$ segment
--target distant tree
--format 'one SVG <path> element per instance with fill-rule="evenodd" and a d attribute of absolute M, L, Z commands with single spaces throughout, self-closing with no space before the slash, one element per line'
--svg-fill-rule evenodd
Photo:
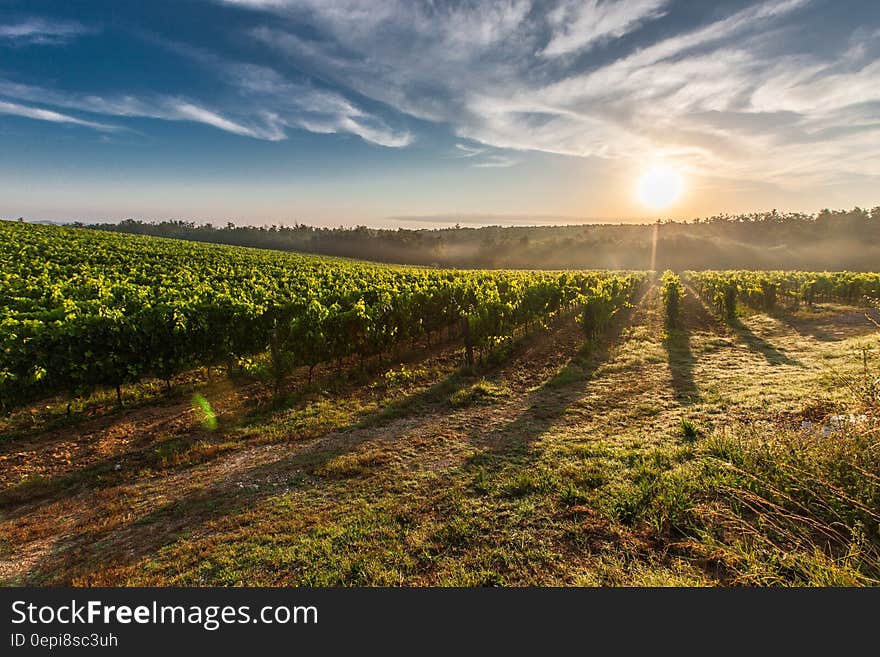
<path fill-rule="evenodd" d="M 657 267 L 678 269 L 771 268 L 872 270 L 880 259 L 880 205 L 870 209 L 834 210 L 824 209 L 816 214 L 769 212 L 734 215 L 720 214 L 688 221 L 659 220 L 654 224 L 602 224 L 574 226 L 491 227 L 477 228 L 460 226 L 432 229 L 372 229 L 365 226 L 326 228 L 297 223 L 293 226 L 236 226 L 232 221 L 221 227 L 171 219 L 155 223 L 126 219 L 117 224 L 95 224 L 89 228 L 263 248 L 270 248 L 416 265 L 430 264 L 442 267 L 603 268 L 641 268 L 652 247 L 655 226 L 660 228 L 657 244 Z M 816 244 L 823 240 L 846 240 L 852 247 L 817 251 Z"/>

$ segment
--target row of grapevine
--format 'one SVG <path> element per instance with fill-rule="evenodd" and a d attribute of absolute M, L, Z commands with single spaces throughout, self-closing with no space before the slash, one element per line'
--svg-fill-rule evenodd
<path fill-rule="evenodd" d="M 669 328 L 677 328 L 680 326 L 681 314 L 681 301 L 685 293 L 682 283 L 678 275 L 671 271 L 667 270 L 662 275 L 661 280 L 660 293 L 665 312 L 666 324 Z"/>
<path fill-rule="evenodd" d="M 832 301 L 851 304 L 862 304 L 867 299 L 880 297 L 880 273 L 773 271 L 692 271 L 685 273 L 687 279 L 704 299 L 712 305 L 720 316 L 731 320 L 735 315 L 737 299 L 751 307 L 766 311 L 773 311 L 781 305 L 788 307 L 811 306 L 815 303 Z"/>
<path fill-rule="evenodd" d="M 589 294 L 581 296 L 578 301 L 581 308 L 580 314 L 578 319 L 585 333 L 590 340 L 597 340 L 605 335 L 618 312 L 628 304 L 647 281 L 647 273 L 639 272 L 620 276 L 610 276 L 599 279 L 591 290 Z"/>
<path fill-rule="evenodd" d="M 713 307 L 716 314 L 728 321 L 734 320 L 736 313 L 736 307 L 738 292 L 738 283 L 735 272 L 700 271 L 702 272 L 684 272 L 685 279 L 709 305 Z"/>
<path fill-rule="evenodd" d="M 268 351 L 272 373 L 279 382 L 295 368 L 342 362 L 344 358 L 380 356 L 399 342 L 427 337 L 449 327 L 458 327 L 470 349 L 487 350 L 509 338 L 517 326 L 594 296 L 604 298 L 613 286 L 633 287 L 638 275 L 588 272 L 460 271 L 381 266 L 346 260 L 19 223 L 0 222 L 0 403 L 6 406 L 56 392 L 82 393 L 99 386 L 120 386 L 150 375 L 166 379 L 176 373 L 197 366 L 231 364 L 241 358 Z M 597 322 L 614 309 L 597 315 Z"/>

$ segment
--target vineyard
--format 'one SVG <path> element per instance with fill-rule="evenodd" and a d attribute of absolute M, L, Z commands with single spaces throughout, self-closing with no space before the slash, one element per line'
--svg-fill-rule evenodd
<path fill-rule="evenodd" d="M 48 585 L 459 585 L 880 585 L 880 358 L 880 273 L 780 271 L 702 271 L 672 272 L 461 270 L 399 266 L 80 229 L 0 222 L 0 583 Z"/>
<path fill-rule="evenodd" d="M 3 272 L 0 293 L 0 403 L 6 407 L 58 392 L 80 395 L 101 386 L 115 387 L 121 401 L 121 386 L 152 376 L 165 380 L 179 372 L 197 367 L 224 366 L 231 372 L 257 361 L 277 385 L 297 367 L 312 370 L 320 363 L 380 359 L 399 343 L 410 343 L 453 332 L 465 341 L 467 365 L 511 339 L 519 328 L 547 319 L 561 310 L 581 307 L 585 332 L 597 338 L 617 309 L 627 302 L 644 281 L 646 275 L 584 272 L 484 272 L 384 267 L 348 261 L 63 228 L 4 222 L 0 224 L 0 266 Z"/>
<path fill-rule="evenodd" d="M 754 309 L 770 312 L 781 309 L 797 310 L 801 305 L 811 309 L 816 303 L 832 301 L 847 304 L 862 305 L 880 297 L 880 273 L 771 271 L 767 272 L 741 271 L 691 271 L 684 274 L 685 280 L 691 283 L 700 296 L 710 304 L 720 316 L 729 319 L 735 317 L 737 300 Z"/>

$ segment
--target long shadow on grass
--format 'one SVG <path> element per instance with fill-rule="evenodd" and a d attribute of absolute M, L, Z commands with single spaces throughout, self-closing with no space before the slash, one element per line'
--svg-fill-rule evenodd
<path fill-rule="evenodd" d="M 354 451 L 365 442 L 376 438 L 376 433 L 355 424 L 332 432 L 299 448 L 292 455 L 255 466 L 244 463 L 226 470 L 218 479 L 159 506 L 127 524 L 106 529 L 93 519 L 86 518 L 82 524 L 56 543 L 52 551 L 31 568 L 23 583 L 50 584 L 68 584 L 74 579 L 87 578 L 95 569 L 94 564 L 112 568 L 133 564 L 213 521 L 251 509 L 268 498 L 317 485 L 321 480 L 315 472 L 335 458 Z"/>
<path fill-rule="evenodd" d="M 736 337 L 752 351 L 761 355 L 772 365 L 788 365 L 803 366 L 800 362 L 792 358 L 769 342 L 755 333 L 737 317 L 727 322 L 728 327 L 732 330 Z M 716 326 L 720 328 L 721 324 L 714 317 L 709 310 L 705 302 L 701 299 L 692 286 L 685 285 L 688 294 L 685 298 L 686 305 L 691 300 L 689 307 L 695 311 L 699 317 L 699 322 L 709 326 Z"/>
<path fill-rule="evenodd" d="M 345 361 L 344 375 L 340 376 L 333 365 L 321 365 L 317 369 L 311 383 L 307 383 L 307 371 L 303 367 L 286 381 L 287 396 L 276 397 L 254 379 L 246 376 L 235 376 L 235 385 L 248 401 L 246 410 L 220 416 L 222 432 L 208 432 L 195 429 L 176 435 L 173 439 L 156 442 L 157 429 L 137 438 L 126 449 L 66 473 L 46 477 L 34 476 L 0 490 L 0 510 L 9 510 L 25 503 L 45 504 L 84 490 L 92 491 L 137 481 L 144 469 L 156 470 L 166 475 L 201 464 L 259 442 L 273 442 L 269 440 L 253 440 L 249 433 L 260 430 L 267 423 L 277 425 L 281 414 L 308 409 L 313 403 L 325 400 L 328 394 L 349 396 L 377 381 L 389 366 L 412 365 L 437 357 L 444 367 L 456 359 L 459 339 L 447 336 L 442 341 L 398 350 L 394 360 L 371 364 L 368 370 L 360 369 L 355 359 Z M 209 398 L 223 387 L 209 382 L 200 386 L 178 387 L 172 394 L 164 390 L 161 397 L 146 398 L 138 404 L 112 408 L 95 417 L 74 416 L 49 427 L 16 431 L 12 440 L 0 436 L 0 454 L 21 450 L 21 440 L 41 437 L 68 424 L 72 428 L 87 421 L 90 431 L 104 430 L 145 406 L 188 406 L 187 397 L 193 390 L 199 390 Z M 454 376 L 409 399 L 390 405 L 380 413 L 379 422 L 389 420 L 409 409 L 455 388 L 462 381 Z M 291 430 L 300 441 L 312 439 L 334 427 L 317 424 Z M 368 417 L 363 421 L 376 423 L 373 418 Z M 282 435 L 274 441 L 288 439 Z"/>
<path fill-rule="evenodd" d="M 313 404 L 324 401 L 328 393 L 349 396 L 381 377 L 376 373 L 351 372 L 349 378 L 343 379 L 328 369 L 301 393 L 292 394 L 285 400 L 277 400 L 268 395 L 256 400 L 245 413 L 234 417 L 220 417 L 224 430 L 216 434 L 195 428 L 172 439 L 157 443 L 152 433 L 135 441 L 130 448 L 71 472 L 53 477 L 34 477 L 0 491 L 0 510 L 9 510 L 10 517 L 15 517 L 15 507 L 27 503 L 47 504 L 85 490 L 94 491 L 136 481 L 145 469 L 156 470 L 162 475 L 170 475 L 255 444 L 289 440 L 289 436 L 281 435 L 273 439 L 253 438 L 248 434 L 259 431 L 266 423 L 284 426 L 282 416 L 293 411 L 307 411 Z M 452 373 L 424 391 L 412 394 L 390 404 L 377 413 L 368 412 L 344 430 L 378 425 L 447 397 L 469 381 L 467 376 L 456 367 Z M 332 424 L 317 422 L 308 425 L 309 418 L 304 418 L 305 425 L 285 432 L 294 435 L 297 442 L 307 442 L 335 429 Z M 430 358 L 433 351 L 407 353 L 401 362 L 409 364 Z M 457 356 L 452 355 L 446 361 L 453 362 Z M 383 392 L 370 390 L 375 397 Z M 29 504 L 28 513 L 36 508 Z"/>
<path fill-rule="evenodd" d="M 728 324 L 738 339 L 752 351 L 761 355 L 772 365 L 776 366 L 781 365 L 803 366 L 800 361 L 793 359 L 784 352 L 763 338 L 752 331 L 747 325 L 737 318 L 733 318 Z"/>
<path fill-rule="evenodd" d="M 475 432 L 470 436 L 472 442 L 486 449 L 490 453 L 515 458 L 526 457 L 530 452 L 531 444 L 560 421 L 569 409 L 584 397 L 588 390 L 595 372 L 610 356 L 624 329 L 631 324 L 634 308 L 630 308 L 619 316 L 606 336 L 599 341 L 586 344 L 560 371 L 529 395 L 526 401 L 527 409 L 511 421 L 487 433 Z M 650 290 L 643 294 L 640 305 Z"/>
<path fill-rule="evenodd" d="M 880 312 L 874 309 L 867 308 L 853 309 L 834 316 L 805 317 L 796 315 L 787 309 L 781 309 L 771 313 L 773 317 L 782 322 L 802 336 L 814 338 L 822 342 L 838 342 L 849 336 L 866 334 L 876 331 L 876 327 L 869 318 L 875 321 L 880 320 Z"/>
<path fill-rule="evenodd" d="M 691 351 L 689 333 L 684 329 L 675 328 L 668 330 L 663 345 L 666 350 L 672 385 L 676 400 L 679 404 L 690 405 L 699 401 L 700 397 L 699 391 L 694 378 L 694 370 L 696 359 Z"/>
<path fill-rule="evenodd" d="M 212 521 L 252 508 L 263 500 L 291 491 L 315 486 L 320 480 L 315 473 L 333 459 L 356 450 L 360 445 L 377 437 L 376 427 L 386 425 L 403 413 L 427 412 L 433 407 L 447 404 L 449 395 L 473 381 L 471 377 L 458 370 L 426 390 L 414 394 L 395 405 L 368 416 L 346 427 L 330 431 L 316 440 L 302 445 L 290 456 L 252 467 L 244 463 L 240 469 L 230 468 L 218 479 L 148 512 L 127 525 L 95 530 L 89 527 L 94 521 L 86 518 L 82 527 L 59 541 L 51 552 L 31 568 L 21 583 L 64 584 L 76 579 L 86 582 L 96 563 L 113 568 L 132 564 Z"/>
<path fill-rule="evenodd" d="M 719 331 L 721 324 L 709 311 L 692 288 L 687 287 L 682 306 L 678 326 L 668 328 L 663 344 L 666 351 L 670 371 L 671 381 L 676 400 L 679 404 L 688 405 L 699 402 L 700 394 L 694 378 L 694 370 L 697 360 L 691 349 L 691 334 L 694 329 Z"/>
<path fill-rule="evenodd" d="M 593 374 L 604 361 L 609 351 L 605 348 L 592 352 L 588 351 L 573 358 L 562 370 L 527 397 L 527 409 L 511 421 L 487 433 L 480 431 L 473 432 L 470 438 L 471 442 L 499 455 L 519 457 L 529 453 L 531 444 L 547 431 L 557 424 L 573 404 L 582 399 L 588 390 Z"/>
<path fill-rule="evenodd" d="M 819 325 L 820 318 L 805 318 L 796 316 L 794 313 L 787 309 L 780 308 L 770 313 L 773 318 L 781 322 L 800 335 L 806 337 L 812 337 L 822 342 L 828 342 L 839 341 L 841 338 L 825 330 Z"/>
<path fill-rule="evenodd" d="M 516 511 L 505 509 L 504 499 L 511 500 L 535 495 L 535 504 L 543 505 L 561 483 L 554 472 L 539 465 L 542 450 L 534 448 L 534 443 L 550 430 L 564 423 L 566 414 L 588 394 L 596 372 L 611 356 L 623 330 L 632 321 L 631 310 L 619 318 L 608 335 L 598 344 L 589 344 L 580 349 L 561 369 L 526 396 L 524 410 L 493 428 L 478 427 L 470 431 L 469 441 L 477 451 L 466 459 L 458 475 L 472 481 L 468 488 L 471 495 L 492 500 L 502 512 L 481 514 L 469 507 L 451 503 L 444 511 L 447 522 L 438 539 L 446 549 L 456 554 L 475 554 L 504 545 L 505 556 L 500 563 L 490 562 L 490 572 L 517 580 L 525 563 L 542 563 L 541 549 L 533 551 L 529 544 L 512 539 L 520 530 L 511 528 L 524 520 Z M 541 529 L 543 542 L 553 544 L 560 554 L 572 553 L 581 554 L 585 544 L 601 546 L 615 539 L 607 530 L 607 522 L 599 518 L 590 532 L 577 531 L 574 536 L 560 534 L 547 514 L 555 511 L 542 507 L 529 521 L 529 525 L 550 522 L 546 529 Z M 459 537 L 460 528 L 471 526 L 481 528 L 474 533 Z M 453 472 L 449 472 L 450 483 L 441 485 L 453 491 Z"/>

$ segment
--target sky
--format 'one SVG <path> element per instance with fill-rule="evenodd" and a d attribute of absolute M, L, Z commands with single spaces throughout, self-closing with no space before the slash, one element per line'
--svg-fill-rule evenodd
<path fill-rule="evenodd" d="M 153 0 L 149 2 L 0 0 L 0 217 L 51 220 L 188 219 L 196 222 L 431 227 L 451 224 L 541 224 L 686 218 L 774 209 L 805 212 L 880 205 L 880 3 L 876 0 L 764 0 L 748 2 L 688 0 L 521 0 L 469 2 L 402 0 Z M 651 207 L 637 191 L 647 171 L 673 172 L 681 184 L 681 195 L 665 208 Z"/>

